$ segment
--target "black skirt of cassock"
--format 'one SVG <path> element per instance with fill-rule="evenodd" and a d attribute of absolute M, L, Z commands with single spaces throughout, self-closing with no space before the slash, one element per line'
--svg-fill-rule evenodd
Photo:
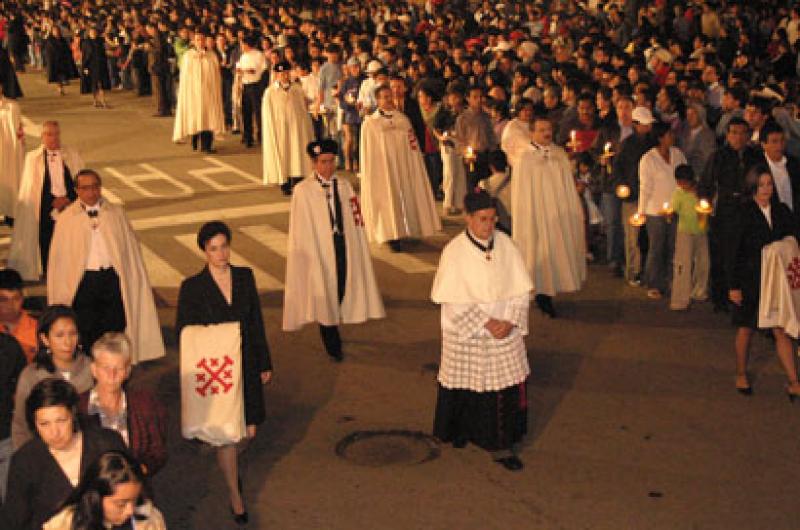
<path fill-rule="evenodd" d="M 512 445 L 520 441 L 527 431 L 527 403 L 524 383 L 491 392 L 478 392 L 461 389 L 447 389 L 439 384 L 433 435 L 443 442 L 452 442 L 456 440 L 468 441 L 488 451 L 510 449 Z"/>

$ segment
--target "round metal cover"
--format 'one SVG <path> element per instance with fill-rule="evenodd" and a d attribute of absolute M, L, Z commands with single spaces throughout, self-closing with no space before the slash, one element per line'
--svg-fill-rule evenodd
<path fill-rule="evenodd" d="M 376 467 L 395 465 L 409 465 L 420 464 L 430 461 L 439 457 L 440 451 L 438 444 L 433 437 L 421 432 L 404 430 L 383 430 L 381 431 L 357 431 L 350 434 L 337 443 L 335 450 L 337 455 L 344 459 L 357 465 Z"/>

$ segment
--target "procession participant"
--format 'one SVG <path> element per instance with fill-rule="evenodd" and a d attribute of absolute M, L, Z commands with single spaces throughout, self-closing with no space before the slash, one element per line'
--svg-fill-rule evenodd
<path fill-rule="evenodd" d="M 241 335 L 241 384 L 244 415 L 247 439 L 255 438 L 257 426 L 265 421 L 265 410 L 262 386 L 272 380 L 272 366 L 257 289 L 252 269 L 230 265 L 230 250 L 231 232 L 227 225 L 218 220 L 203 224 L 198 233 L 197 243 L 205 255 L 207 264 L 199 273 L 182 281 L 179 292 L 175 330 L 179 338 L 186 326 L 201 325 L 205 326 L 238 321 Z M 217 460 L 224 476 L 234 520 L 240 524 L 246 524 L 249 517 L 242 495 L 236 444 L 228 443 L 216 447 Z"/>
<path fill-rule="evenodd" d="M 236 72 L 241 75 L 242 87 L 243 142 L 247 148 L 253 147 L 254 139 L 258 137 L 254 132 L 253 123 L 255 117 L 258 135 L 262 135 L 262 117 L 260 111 L 263 90 L 263 86 L 261 82 L 262 76 L 266 68 L 265 55 L 257 48 L 257 37 L 249 36 L 243 39 L 242 44 L 243 51 L 235 67 Z"/>
<path fill-rule="evenodd" d="M 152 291 L 136 235 L 121 207 L 102 199 L 101 177 L 94 171 L 87 168 L 76 175 L 77 200 L 62 213 L 54 234 L 50 257 L 51 272 L 47 279 L 48 303 L 71 305 L 75 311 L 84 348 L 89 351 L 95 340 L 107 331 L 125 331 L 133 343 L 132 363 L 164 357 L 165 351 Z"/>
<path fill-rule="evenodd" d="M 546 117 L 538 116 L 533 121 L 532 145 L 520 155 L 517 169 L 512 180 L 511 202 L 512 232 L 533 281 L 537 305 L 548 317 L 555 318 L 556 314 L 552 302 L 552 297 L 561 292 L 573 292 L 579 290 L 586 278 L 585 243 L 585 231 L 582 207 L 576 190 L 568 157 L 564 149 L 552 142 L 552 124 Z"/>
<path fill-rule="evenodd" d="M 22 278 L 15 269 L 0 269 L 0 330 L 11 335 L 18 341 L 24 352 L 28 363 L 32 362 L 37 350 L 37 338 L 36 334 L 37 320 L 29 315 L 23 308 L 24 296 Z"/>
<path fill-rule="evenodd" d="M 222 133 L 225 129 L 222 102 L 221 73 L 218 59 L 215 53 L 206 47 L 206 35 L 198 30 L 194 35 L 194 47 L 185 52 L 181 60 L 175 121 L 172 141 L 177 142 L 188 136 L 192 136 L 192 150 L 198 150 L 198 142 L 201 152 L 214 153 L 213 144 L 214 134 Z"/>
<path fill-rule="evenodd" d="M 289 226 L 286 286 L 284 300 L 283 327 L 284 331 L 295 331 L 307 323 L 318 322 L 323 342 L 329 357 L 338 362 L 343 359 L 341 340 L 338 329 L 338 323 L 360 323 L 370 319 L 385 318 L 385 312 L 375 278 L 358 200 L 349 182 L 334 176 L 338 147 L 335 141 L 326 139 L 308 144 L 308 153 L 314 168 L 313 174 L 296 186 L 292 197 Z"/>
<path fill-rule="evenodd" d="M 500 145 L 507 158 L 508 163 L 513 170 L 518 164 L 518 159 L 522 152 L 530 146 L 531 138 L 531 123 L 534 113 L 534 103 L 530 100 L 526 98 L 521 98 L 517 103 L 515 109 L 515 117 L 508 124 L 503 131 Z"/>
<path fill-rule="evenodd" d="M 10 99 L 4 97 L 4 88 L 0 82 L 0 215 L 5 216 L 4 223 L 13 225 L 20 180 L 22 174 L 24 155 L 24 133 L 19 105 Z"/>
<path fill-rule="evenodd" d="M 389 242 L 392 251 L 399 251 L 403 249 L 400 239 L 429 236 L 442 229 L 414 130 L 406 117 L 395 109 L 390 86 L 382 85 L 375 92 L 378 110 L 366 118 L 362 124 L 360 148 L 364 218 L 369 239 L 379 243 Z"/>
<path fill-rule="evenodd" d="M 20 344 L 10 334 L 0 333 L 0 387 L 3 391 L 0 395 L 0 504 L 5 496 L 9 464 L 13 449 L 11 434 L 12 415 L 14 407 L 13 390 L 16 386 L 20 374 L 26 365 L 26 359 Z"/>
<path fill-rule="evenodd" d="M 495 461 L 511 471 L 521 470 L 524 463 L 512 452 L 513 444 L 518 443 L 527 430 L 527 411 L 525 383 L 530 371 L 523 337 L 528 334 L 528 314 L 532 284 L 521 255 L 510 238 L 503 233 L 495 230 L 496 213 L 494 200 L 484 191 L 470 192 L 465 198 L 467 229 L 447 244 L 442 253 L 431 295 L 432 301 L 441 305 L 442 353 L 438 381 L 438 393 L 434 424 L 434 436 L 460 449 L 470 442 L 491 452 Z"/>
<path fill-rule="evenodd" d="M 261 109 L 263 161 L 263 178 L 265 184 L 279 184 L 284 195 L 290 195 L 294 184 L 310 173 L 310 166 L 305 154 L 306 147 L 313 138 L 313 127 L 307 108 L 305 94 L 300 84 L 290 82 L 291 66 L 286 60 L 276 64 L 274 69 L 276 79 L 266 90 L 263 97 Z"/>
<path fill-rule="evenodd" d="M 84 166 L 83 161 L 75 149 L 61 145 L 59 125 L 57 121 L 46 121 L 42 128 L 42 145 L 26 154 L 15 215 L 16 216 L 8 260 L 8 267 L 16 269 L 26 281 L 38 281 L 43 273 L 47 272 L 48 257 L 57 217 L 76 197 L 73 178 Z"/>
<path fill-rule="evenodd" d="M 467 108 L 457 116 L 454 133 L 462 152 L 470 148 L 475 155 L 475 162 L 470 162 L 467 177 L 468 189 L 473 189 L 478 181 L 488 177 L 490 173 L 488 165 L 488 153 L 496 148 L 498 144 L 490 118 L 483 108 L 485 96 L 485 91 L 483 87 L 474 85 L 469 88 L 467 95 Z"/>

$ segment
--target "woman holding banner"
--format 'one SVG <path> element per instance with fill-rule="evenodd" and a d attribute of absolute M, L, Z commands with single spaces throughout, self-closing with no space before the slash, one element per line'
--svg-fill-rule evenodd
<path fill-rule="evenodd" d="M 217 458 L 229 491 L 231 510 L 236 523 L 246 524 L 248 516 L 242 495 L 238 468 L 236 443 L 245 438 L 254 438 L 257 425 L 265 420 L 262 386 L 271 380 L 272 367 L 255 280 L 251 269 L 229 264 L 231 231 L 222 221 L 210 221 L 200 228 L 197 241 L 206 256 L 207 264 L 198 274 L 183 281 L 178 298 L 176 332 L 180 340 L 181 362 L 183 435 L 190 438 L 195 437 L 217 447 Z"/>

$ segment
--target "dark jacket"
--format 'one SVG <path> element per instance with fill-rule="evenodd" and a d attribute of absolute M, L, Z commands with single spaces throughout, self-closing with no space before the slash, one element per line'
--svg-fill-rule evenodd
<path fill-rule="evenodd" d="M 761 271 L 761 254 L 763 247 L 788 235 L 798 236 L 797 224 L 793 215 L 786 205 L 780 203 L 771 205 L 772 226 L 770 227 L 759 206 L 751 198 L 737 210 L 735 226 L 729 247 L 731 254 L 726 261 L 728 265 L 726 270 L 730 290 L 738 289 L 742 291 L 744 300 L 757 306 L 759 298 Z"/>
<path fill-rule="evenodd" d="M 14 337 L 6 333 L 0 333 L 0 440 L 4 440 L 10 437 L 11 431 L 11 422 L 14 406 L 14 390 L 20 373 L 27 363 L 21 347 Z"/>
<path fill-rule="evenodd" d="M 100 37 L 93 39 L 87 37 L 82 40 L 80 45 L 82 58 L 81 65 L 83 70 L 81 91 L 84 93 L 93 93 L 95 86 L 108 91 L 111 87 L 110 77 L 104 39 Z"/>
<path fill-rule="evenodd" d="M 729 217 L 735 215 L 740 205 L 744 188 L 744 178 L 751 167 L 757 163 L 760 155 L 759 150 L 751 146 L 746 146 L 739 154 L 726 143 L 715 151 L 707 163 L 698 187 L 698 195 L 710 200 L 717 196 L 717 203 L 715 215 L 722 217 Z"/>
<path fill-rule="evenodd" d="M 418 141 L 418 145 L 424 147 L 425 124 L 418 103 L 414 99 L 407 95 L 404 100 L 402 112 L 408 117 Z"/>
<path fill-rule="evenodd" d="M 164 466 L 167 460 L 167 411 L 163 404 L 157 400 L 151 392 L 143 390 L 124 390 L 127 404 L 127 423 L 130 453 L 140 463 L 144 465 L 148 476 L 153 476 Z M 102 426 L 98 415 L 87 415 L 90 392 L 85 392 L 80 396 L 79 409 L 80 413 L 87 416 L 88 420 L 98 427 Z"/>
<path fill-rule="evenodd" d="M 78 72 L 69 45 L 66 40 L 62 37 L 57 38 L 51 35 L 45 41 L 44 51 L 47 73 L 48 82 L 53 83 L 74 79 L 78 77 Z"/>
<path fill-rule="evenodd" d="M 11 458 L 5 502 L 0 510 L 0 528 L 20 530 L 39 530 L 44 523 L 60 510 L 74 488 L 42 440 L 36 437 L 22 446 Z M 104 453 L 111 450 L 126 451 L 123 440 L 117 432 L 88 425 L 83 430 L 83 442 L 80 471 L 83 476 L 88 466 Z"/>
<path fill-rule="evenodd" d="M 638 201 L 640 188 L 639 177 L 639 161 L 645 153 L 655 146 L 655 143 L 649 134 L 641 136 L 635 132 L 623 141 L 617 154 L 614 158 L 612 165 L 612 171 L 611 180 L 606 183 L 605 188 L 614 189 L 619 185 L 624 184 L 628 186 L 630 190 L 630 194 L 628 198 L 623 200 L 626 202 L 634 202 Z"/>
<path fill-rule="evenodd" d="M 186 279 L 181 284 L 178 301 L 176 324 L 176 336 L 180 337 L 183 327 L 194 324 L 205 325 L 236 321 L 241 324 L 245 418 L 247 425 L 257 425 L 264 421 L 265 415 L 262 387 L 260 376 L 261 372 L 272 370 L 272 366 L 263 321 L 259 298 L 252 270 L 246 267 L 231 266 L 232 282 L 232 304 L 229 305 L 213 279 L 207 267 L 196 275 Z"/>
<path fill-rule="evenodd" d="M 788 154 L 786 155 L 786 167 L 791 187 L 792 203 L 792 210 L 795 218 L 798 222 L 800 227 L 800 160 Z M 766 157 L 762 151 L 759 155 L 758 163 L 762 164 L 767 167 L 769 167 Z M 778 197 L 777 189 L 775 189 L 772 198 L 772 203 L 776 204 L 780 201 Z"/>

